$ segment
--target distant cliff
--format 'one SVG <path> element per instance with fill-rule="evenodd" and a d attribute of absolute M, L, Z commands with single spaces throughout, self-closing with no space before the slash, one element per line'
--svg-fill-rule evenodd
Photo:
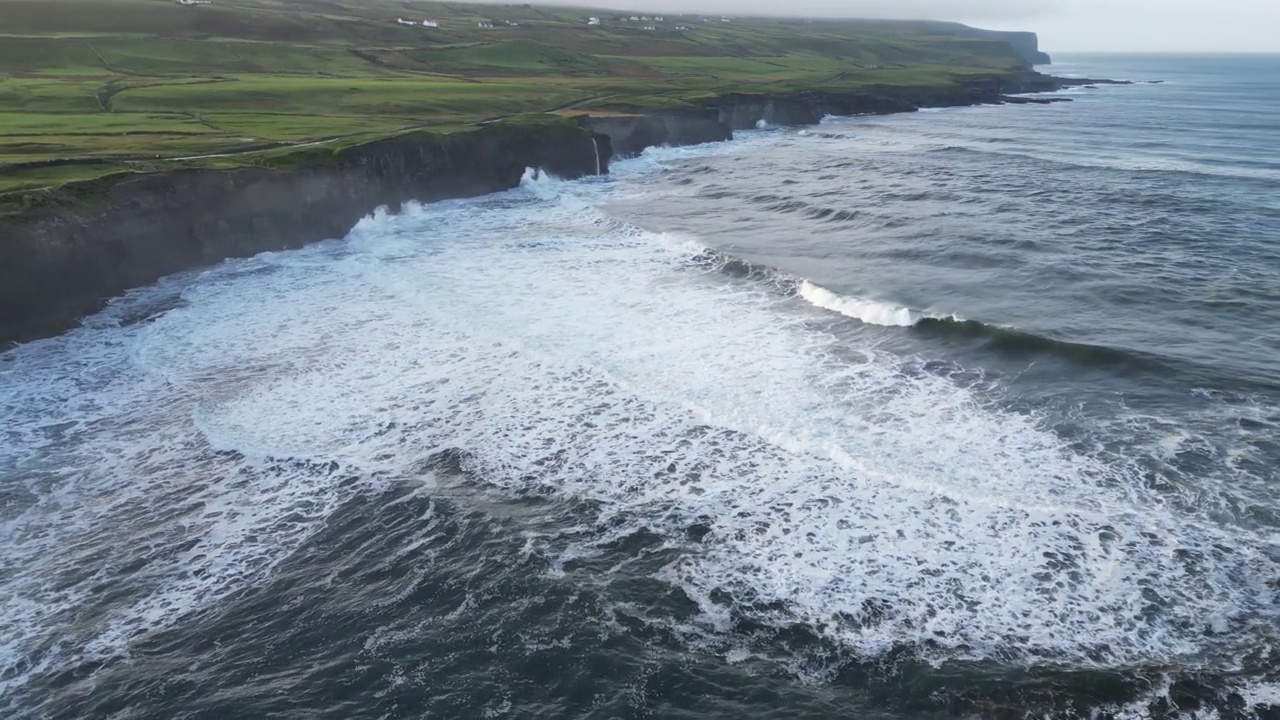
<path fill-rule="evenodd" d="M 887 32 L 909 34 L 913 35 L 921 33 L 936 36 L 945 36 L 980 39 L 1007 43 L 1028 66 L 1052 64 L 1050 56 L 1039 49 L 1038 36 L 1033 32 L 1009 31 L 1000 31 L 977 28 L 955 22 L 939 21 L 866 20 L 859 20 L 860 24 Z"/>
<path fill-rule="evenodd" d="M 1045 65 L 1053 63 L 1051 57 L 1039 49 L 1038 36 L 1033 32 L 994 31 L 972 28 L 972 34 L 976 37 L 987 39 L 1007 41 L 1022 58 L 1032 65 Z"/>

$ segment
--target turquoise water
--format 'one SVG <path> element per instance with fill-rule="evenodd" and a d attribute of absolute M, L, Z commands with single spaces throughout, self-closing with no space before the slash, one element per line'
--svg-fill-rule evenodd
<path fill-rule="evenodd" d="M 615 165 L 611 177 L 570 183 L 532 177 L 511 193 L 374 214 L 343 239 L 173 277 L 120 299 L 76 331 L 0 354 L 0 537 L 0 709 L 6 717 L 861 717 L 1271 717 L 1277 703 L 1280 415 L 1280 59 L 1272 57 L 1092 57 L 1064 58 L 1053 72 L 1163 82 L 1071 91 L 1072 104 L 951 109 L 746 133 L 732 143 L 657 151 Z"/>

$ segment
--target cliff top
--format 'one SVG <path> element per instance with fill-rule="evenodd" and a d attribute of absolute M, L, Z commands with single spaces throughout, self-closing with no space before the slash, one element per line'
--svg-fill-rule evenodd
<path fill-rule="evenodd" d="M 0 0 L 0 193 L 59 186 L 63 182 L 128 170 L 168 169 L 191 164 L 258 164 L 289 149 L 358 142 L 415 128 L 447 133 L 495 117 L 534 112 L 652 108 L 681 109 L 703 97 L 743 91 L 778 93 L 812 89 L 845 90 L 873 86 L 941 86 L 966 78 L 1024 70 L 1029 61 L 1019 44 L 956 24 L 871 21 L 816 21 L 689 15 L 658 16 L 583 9 L 356 0 L 176 0 Z"/>

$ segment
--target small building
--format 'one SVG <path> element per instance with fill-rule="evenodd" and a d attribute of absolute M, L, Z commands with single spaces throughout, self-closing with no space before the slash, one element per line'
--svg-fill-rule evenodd
<path fill-rule="evenodd" d="M 587 23 L 590 26 L 597 26 L 601 25 L 601 20 L 597 17 L 589 17 Z"/>
<path fill-rule="evenodd" d="M 628 19 L 633 22 L 639 22 L 639 17 L 634 15 L 633 15 Z"/>
<path fill-rule="evenodd" d="M 418 23 L 414 21 L 408 20 L 401 18 L 397 18 L 396 23 L 401 25 L 412 26 L 416 26 Z"/>
<path fill-rule="evenodd" d="M 487 29 L 492 29 L 495 25 L 489 21 L 480 21 L 476 24 L 478 28 Z"/>
<path fill-rule="evenodd" d="M 421 22 L 423 26 L 429 28 L 439 28 L 440 26 L 438 21 L 429 20 L 425 20 Z"/>
<path fill-rule="evenodd" d="M 653 18 L 655 22 L 660 22 L 658 23 L 664 22 L 664 17 L 662 16 L 656 16 Z"/>
<path fill-rule="evenodd" d="M 643 29 L 647 31 L 652 31 L 656 30 L 656 26 L 650 25 L 646 25 Z"/>
<path fill-rule="evenodd" d="M 185 6 L 206 5 L 212 5 L 211 0 L 176 0 L 177 4 Z"/>

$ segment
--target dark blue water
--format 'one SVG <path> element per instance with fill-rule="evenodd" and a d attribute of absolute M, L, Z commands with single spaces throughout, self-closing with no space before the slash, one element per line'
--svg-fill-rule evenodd
<path fill-rule="evenodd" d="M 611 178 L 569 183 L 531 178 L 513 192 L 368 217 L 345 239 L 175 277 L 130 294 L 74 332 L 0 354 L 0 715 L 61 718 L 772 717 L 1274 717 L 1280 696 L 1276 592 L 1280 552 L 1280 57 L 1067 57 L 1054 72 L 1164 82 L 1071 91 L 1072 104 L 955 109 L 747 133 L 734 143 L 658 151 L 616 165 Z"/>

